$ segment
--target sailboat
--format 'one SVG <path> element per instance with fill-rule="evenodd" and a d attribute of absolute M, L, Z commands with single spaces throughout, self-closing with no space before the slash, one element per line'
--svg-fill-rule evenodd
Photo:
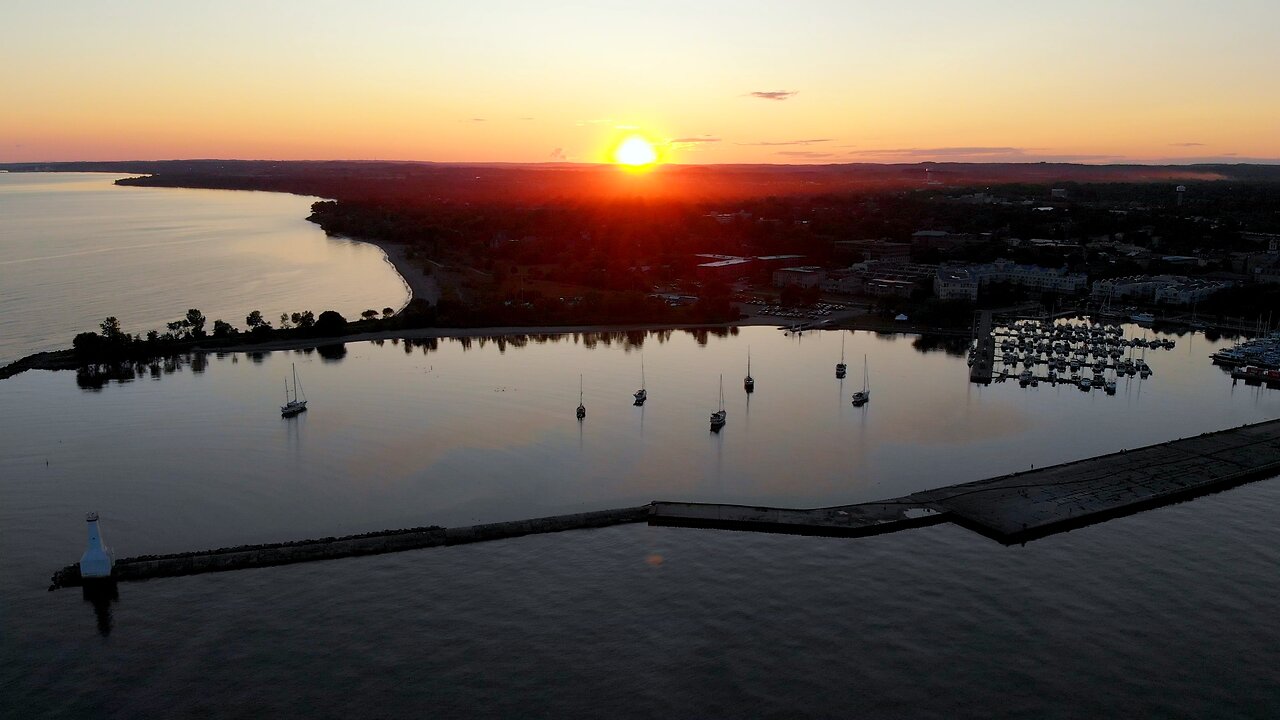
<path fill-rule="evenodd" d="M 861 406 L 866 404 L 870 400 L 869 381 L 869 377 L 866 357 L 864 354 L 864 381 L 863 390 L 853 393 L 852 398 L 852 404 L 856 406 Z"/>
<path fill-rule="evenodd" d="M 307 401 L 301 393 L 297 378 L 296 364 L 293 364 L 292 369 L 293 380 L 292 397 L 290 391 L 289 382 L 286 378 L 285 390 L 286 388 L 286 401 L 285 405 L 281 406 L 281 413 L 282 417 L 291 417 L 307 410 Z"/>
<path fill-rule="evenodd" d="M 576 409 L 576 417 L 580 420 L 585 419 L 586 411 L 583 401 L 582 376 L 580 373 L 580 402 Z"/>
<path fill-rule="evenodd" d="M 747 393 L 751 393 L 754 391 L 755 381 L 751 374 L 750 365 L 750 348 L 748 348 L 748 354 L 747 373 L 744 379 L 744 388 Z"/>
<path fill-rule="evenodd" d="M 647 391 L 645 385 L 644 364 L 643 357 L 641 357 L 642 373 L 642 383 L 641 388 L 634 393 L 634 405 L 638 406 L 643 405 L 647 398 Z"/>
<path fill-rule="evenodd" d="M 710 415 L 710 426 L 712 431 L 718 431 L 725 424 L 727 417 L 727 412 L 724 406 L 723 383 L 723 374 L 720 378 L 719 409 Z"/>
<path fill-rule="evenodd" d="M 837 363 L 835 369 L 836 377 L 841 379 L 846 376 L 847 366 L 845 362 L 845 340 L 846 334 L 842 331 L 842 342 L 841 359 L 839 363 Z"/>

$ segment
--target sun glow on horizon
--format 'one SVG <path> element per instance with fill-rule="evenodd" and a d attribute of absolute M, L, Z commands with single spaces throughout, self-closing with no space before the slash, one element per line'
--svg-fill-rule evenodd
<path fill-rule="evenodd" d="M 658 153 L 653 143 L 642 136 L 633 134 L 626 137 L 615 147 L 612 153 L 612 159 L 614 163 L 630 170 L 637 170 L 646 169 L 657 163 L 659 159 Z"/>

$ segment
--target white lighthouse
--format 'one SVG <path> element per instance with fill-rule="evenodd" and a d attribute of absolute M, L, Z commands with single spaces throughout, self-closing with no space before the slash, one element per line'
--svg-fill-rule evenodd
<path fill-rule="evenodd" d="M 103 546 L 98 524 L 99 517 L 96 512 L 89 512 L 86 516 L 88 531 L 88 544 L 80 560 L 80 569 L 81 577 L 87 579 L 96 579 L 107 578 L 111 577 L 113 561 L 108 549 Z"/>

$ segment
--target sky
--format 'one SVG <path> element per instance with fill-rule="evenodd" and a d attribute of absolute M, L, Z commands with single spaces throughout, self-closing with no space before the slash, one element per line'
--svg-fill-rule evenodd
<path fill-rule="evenodd" d="M 604 161 L 611 145 L 630 132 L 654 141 L 665 161 L 684 163 L 809 163 L 955 161 L 1188 162 L 1280 162 L 1280 3 L 1274 0 L 1011 2 L 976 0 L 876 0 L 561 2 L 530 0 L 222 2 L 32 2 L 7 4 L 0 27 L 0 162 L 198 158 L 404 160 L 501 162 Z"/>

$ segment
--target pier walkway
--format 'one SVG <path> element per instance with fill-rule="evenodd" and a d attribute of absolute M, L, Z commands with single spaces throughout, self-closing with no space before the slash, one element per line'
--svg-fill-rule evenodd
<path fill-rule="evenodd" d="M 341 558 L 646 521 L 653 525 L 714 528 L 795 534 L 858 537 L 950 521 L 1006 544 L 1014 544 L 1280 474 L 1280 420 L 1273 420 L 1073 462 L 916 493 L 890 500 L 816 509 L 793 509 L 705 503 L 655 502 L 644 506 L 457 528 L 426 527 L 333 538 L 124 559 L 114 563 L 113 580 L 135 580 Z M 50 589 L 83 585 L 77 564 L 55 572 Z"/>

